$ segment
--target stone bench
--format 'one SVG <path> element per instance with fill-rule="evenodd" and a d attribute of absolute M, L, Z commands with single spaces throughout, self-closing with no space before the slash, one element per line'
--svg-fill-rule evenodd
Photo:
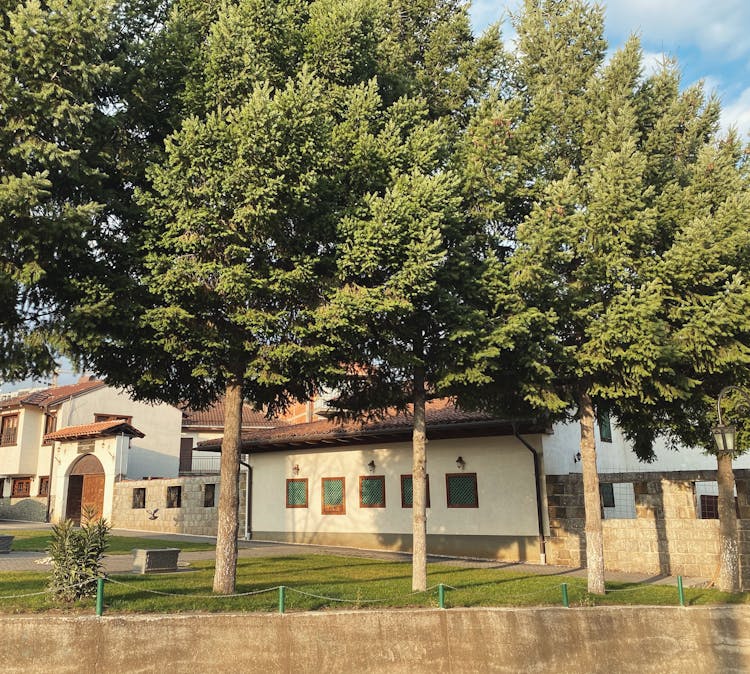
<path fill-rule="evenodd" d="M 177 571 L 178 557 L 181 549 L 176 548 L 162 548 L 160 549 L 133 549 L 133 571 L 141 574 L 152 573 L 156 573 L 173 572 Z"/>
<path fill-rule="evenodd" d="M 15 536 L 5 535 L 0 535 L 0 554 L 8 554 L 11 550 L 11 546 Z"/>

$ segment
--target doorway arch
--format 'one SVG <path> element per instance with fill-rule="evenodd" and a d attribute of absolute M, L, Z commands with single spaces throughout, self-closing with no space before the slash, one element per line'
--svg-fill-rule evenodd
<path fill-rule="evenodd" d="M 76 460 L 69 473 L 68 485 L 66 499 L 66 518 L 80 524 L 82 514 L 86 508 L 91 507 L 96 511 L 96 518 L 101 518 L 103 510 L 105 477 L 103 466 L 97 457 L 92 454 L 85 454 Z"/>

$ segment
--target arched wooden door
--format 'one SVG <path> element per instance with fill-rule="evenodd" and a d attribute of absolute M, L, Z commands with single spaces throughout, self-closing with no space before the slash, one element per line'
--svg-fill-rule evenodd
<path fill-rule="evenodd" d="M 78 459 L 72 468 L 69 477 L 66 505 L 66 518 L 80 524 L 82 512 L 88 507 L 92 507 L 95 511 L 98 518 L 102 516 L 103 509 L 105 476 L 103 466 L 97 457 L 91 454 L 86 454 Z"/>

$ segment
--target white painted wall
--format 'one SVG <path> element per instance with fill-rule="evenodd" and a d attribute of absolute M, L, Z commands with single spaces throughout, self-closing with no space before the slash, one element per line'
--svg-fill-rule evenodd
<path fill-rule="evenodd" d="M 38 460 L 39 446 L 40 442 L 37 437 L 40 431 L 43 415 L 36 410 L 23 407 L 19 410 L 11 412 L 18 415 L 18 423 L 17 440 L 15 445 L 0 447 L 0 475 L 26 476 L 35 474 Z"/>
<path fill-rule="evenodd" d="M 412 533 L 412 509 L 401 507 L 401 474 L 412 474 L 411 443 L 395 443 L 388 445 L 372 445 L 323 450 L 260 453 L 252 456 L 250 462 L 254 469 L 253 496 L 253 531 L 310 531 L 330 533 Z M 429 534 L 500 535 L 538 535 L 532 454 L 513 437 L 490 437 L 430 441 L 428 445 L 428 463 L 431 506 L 428 510 L 427 526 Z M 477 474 L 479 508 L 446 508 L 446 473 L 457 473 L 456 458 L 460 455 L 466 461 L 464 472 Z M 360 508 L 359 477 L 371 475 L 366 465 L 372 460 L 377 464 L 373 475 L 385 475 L 386 508 Z M 346 490 L 346 515 L 322 515 L 322 477 L 344 477 Z M 286 478 L 308 478 L 308 508 L 286 508 Z M 296 476 L 292 470 L 295 463 L 301 467 Z"/>
<path fill-rule="evenodd" d="M 95 414 L 120 414 L 132 417 L 132 425 L 145 434 L 145 438 L 133 438 L 128 455 L 127 474 L 128 479 L 138 479 L 144 477 L 170 477 L 178 475 L 182 413 L 177 408 L 167 404 L 151 404 L 131 400 L 127 393 L 110 387 L 104 387 L 64 402 L 58 410 L 57 430 L 70 426 L 93 423 Z"/>
<path fill-rule="evenodd" d="M 716 457 L 698 448 L 683 447 L 678 451 L 672 450 L 664 439 L 658 439 L 655 444 L 656 460 L 652 463 L 644 463 L 639 461 L 631 446 L 613 422 L 612 427 L 612 443 L 600 441 L 598 427 L 594 427 L 597 446 L 597 464 L 600 473 L 639 472 L 653 472 L 689 470 L 717 470 Z M 577 423 L 555 424 L 552 434 L 543 436 L 544 465 L 547 474 L 557 474 L 580 473 L 582 470 L 580 462 L 575 462 L 574 457 L 580 450 L 580 428 Z M 733 464 L 735 468 L 750 468 L 750 453 L 735 460 Z"/>
<path fill-rule="evenodd" d="M 118 467 L 127 460 L 122 454 L 127 454 L 128 438 L 119 436 L 111 436 L 95 439 L 93 455 L 97 457 L 103 466 L 105 478 L 103 510 L 102 514 L 105 519 L 112 521 L 112 509 L 115 480 L 118 474 Z M 52 492 L 51 501 L 50 520 L 54 522 L 61 521 L 65 515 L 67 489 L 70 472 L 79 458 L 84 455 L 78 453 L 78 441 L 70 441 L 57 444 L 54 461 L 54 475 L 51 485 Z"/>

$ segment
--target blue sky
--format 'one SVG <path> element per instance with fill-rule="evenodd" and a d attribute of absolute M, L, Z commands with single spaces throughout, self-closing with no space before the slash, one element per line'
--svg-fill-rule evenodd
<path fill-rule="evenodd" d="M 683 76 L 683 84 L 688 85 L 703 79 L 708 91 L 716 91 L 722 103 L 722 127 L 726 129 L 733 124 L 747 141 L 750 130 L 750 2 L 746 0 L 605 0 L 601 3 L 606 11 L 606 36 L 611 49 L 621 46 L 629 35 L 635 33 L 641 38 L 647 68 L 661 61 L 663 55 L 676 58 Z M 521 1 L 474 0 L 471 13 L 475 30 L 480 31 L 492 22 L 507 18 L 509 12 L 519 11 Z M 505 21 L 503 29 L 505 39 L 512 39 L 512 27 Z"/>

